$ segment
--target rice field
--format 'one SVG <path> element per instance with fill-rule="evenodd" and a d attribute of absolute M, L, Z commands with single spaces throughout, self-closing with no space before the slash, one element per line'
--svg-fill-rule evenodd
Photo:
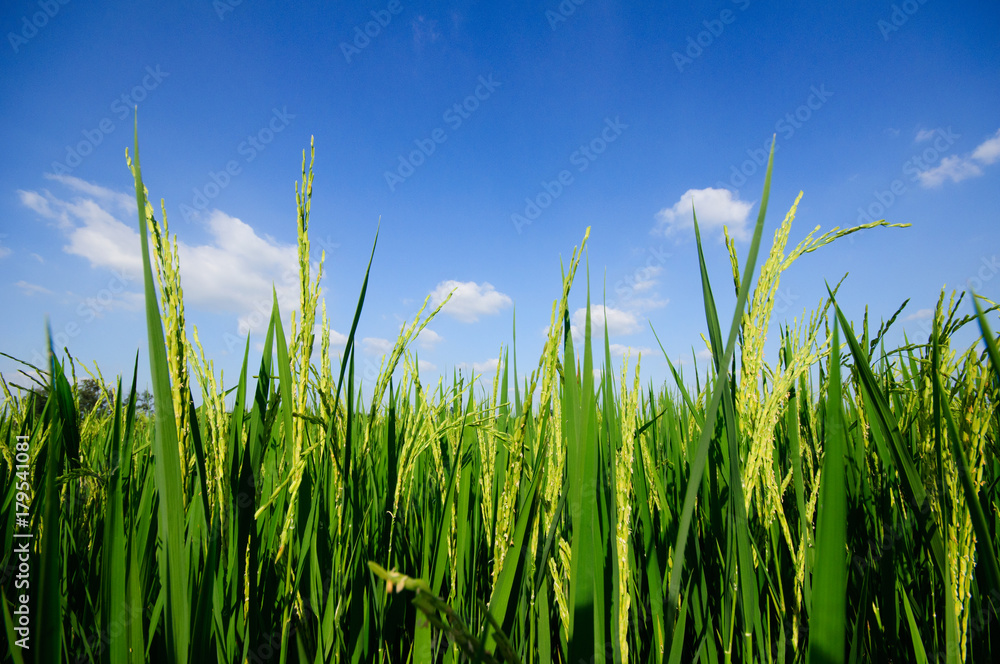
<path fill-rule="evenodd" d="M 309 226 L 313 163 L 303 154 L 302 179 L 297 188 L 300 306 L 285 330 L 276 299 L 260 358 L 246 345 L 239 381 L 224 385 L 185 320 L 176 241 L 143 186 L 137 142 L 130 162 L 138 206 L 155 415 L 136 412 L 136 372 L 104 384 L 103 406 L 80 414 L 75 364 L 54 352 L 34 393 L 3 383 L 6 397 L 0 416 L 0 475 L 5 661 L 10 662 L 565 662 L 988 662 L 1000 648 L 998 393 L 997 306 L 973 293 L 940 297 L 931 336 L 891 349 L 885 337 L 900 311 L 881 322 L 851 323 L 832 289 L 810 315 L 781 325 L 778 357 L 764 355 L 780 275 L 794 260 L 846 235 L 888 223 L 809 234 L 792 249 L 788 246 L 797 200 L 761 254 L 771 163 L 747 256 L 728 240 L 732 274 L 709 275 L 698 239 L 710 365 L 694 377 L 657 386 L 642 380 L 640 358 L 626 358 L 614 369 L 608 338 L 570 334 L 568 299 L 588 237 L 585 233 L 553 291 L 550 332 L 540 358 L 517 358 L 513 343 L 503 351 L 490 388 L 457 373 L 451 383 L 422 383 L 409 344 L 438 311 L 421 310 L 402 330 L 366 400 L 355 374 L 355 333 L 365 308 L 366 271 L 342 358 L 331 355 L 328 321 L 310 255 Z M 30 590 L 17 586 L 20 542 L 30 542 Z M 735 311 L 717 311 L 713 288 L 734 288 Z M 980 342 L 966 350 L 951 347 L 956 331 L 976 329 Z M 30 648 L 18 647 L 25 621 L 17 611 L 28 591 Z"/>

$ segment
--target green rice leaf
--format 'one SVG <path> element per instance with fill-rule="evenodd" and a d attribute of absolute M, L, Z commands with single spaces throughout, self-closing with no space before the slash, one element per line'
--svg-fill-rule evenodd
<path fill-rule="evenodd" d="M 185 664 L 188 660 L 191 611 L 188 593 L 188 553 L 185 541 L 185 503 L 181 480 L 180 450 L 171 393 L 169 368 L 161 318 L 151 268 L 146 211 L 146 192 L 141 173 L 138 143 L 138 129 L 136 116 L 134 141 L 135 161 L 129 164 L 134 178 L 141 240 L 146 320 L 155 412 L 153 446 L 153 464 L 158 497 L 159 528 L 166 563 L 161 565 L 161 582 L 166 590 L 167 628 L 167 645 L 172 661 Z"/>
<path fill-rule="evenodd" d="M 844 452 L 846 444 L 842 398 L 838 326 L 835 320 L 829 362 L 829 384 L 826 408 L 826 430 L 818 511 L 816 567 L 813 582 L 813 600 L 809 650 L 811 664 L 841 664 L 845 661 L 846 645 L 846 605 L 847 583 L 846 540 L 847 506 L 844 464 Z"/>
<path fill-rule="evenodd" d="M 908 625 L 914 652 L 914 658 L 917 664 L 927 664 L 929 660 L 916 622 L 910 600 L 908 594 L 905 589 L 901 589 L 900 593 Z"/>
<path fill-rule="evenodd" d="M 700 488 L 707 460 L 713 430 L 726 381 L 716 380 L 693 459 L 690 464 L 686 491 L 680 515 L 678 532 L 673 554 L 674 563 L 671 570 L 667 603 L 667 626 L 673 629 L 676 611 L 679 604 L 679 594 L 687 541 L 691 526 L 696 498 Z M 714 344 L 713 352 L 718 372 L 724 372 L 733 358 L 738 333 L 740 329 L 752 279 L 754 274 L 770 189 L 775 137 L 772 143 L 758 217 L 753 235 L 725 350 L 720 356 L 718 350 L 721 346 L 721 339 Z M 714 314 L 714 301 L 707 283 L 707 273 L 701 251 L 700 236 L 697 236 L 703 288 L 710 333 L 712 329 L 711 320 Z"/>
<path fill-rule="evenodd" d="M 14 645 L 20 636 L 14 630 L 15 626 L 10 613 L 7 607 L 8 603 L 4 589 L 0 585 L 0 610 L 2 610 L 6 636 L 7 636 L 9 646 L 9 653 L 13 664 L 24 664 L 24 660 L 22 656 L 22 649 L 18 646 Z"/>
<path fill-rule="evenodd" d="M 834 304 L 837 317 L 855 362 L 855 369 L 860 379 L 865 400 L 876 414 L 875 421 L 878 425 L 884 438 L 890 442 L 889 448 L 896 467 L 902 471 L 903 487 L 907 496 L 917 508 L 917 518 L 923 522 L 927 520 L 930 512 L 927 492 L 919 473 L 903 440 L 898 423 L 880 386 L 868 364 L 868 359 L 854 335 L 846 317 L 836 303 L 834 295 L 827 289 Z M 930 545 L 932 557 L 943 579 L 947 573 L 940 531 L 932 529 L 930 535 Z"/>

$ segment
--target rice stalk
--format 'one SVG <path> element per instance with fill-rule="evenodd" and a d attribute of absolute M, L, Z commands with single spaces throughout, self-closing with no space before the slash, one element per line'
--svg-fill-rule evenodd
<path fill-rule="evenodd" d="M 163 218 L 162 231 L 154 215 L 154 210 L 148 199 L 148 190 L 144 190 L 145 214 L 152 240 L 152 255 L 155 272 L 160 289 L 160 305 L 163 311 L 167 357 L 170 374 L 171 392 L 182 461 L 189 459 L 186 448 L 188 431 L 186 399 L 189 392 L 189 374 L 188 361 L 192 351 L 185 329 L 185 319 L 177 237 L 175 233 L 171 239 L 164 202 L 161 198 L 161 211 Z"/>

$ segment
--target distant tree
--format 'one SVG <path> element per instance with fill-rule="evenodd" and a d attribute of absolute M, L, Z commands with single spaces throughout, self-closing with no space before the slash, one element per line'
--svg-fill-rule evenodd
<path fill-rule="evenodd" d="M 91 378 L 86 378 L 78 385 L 78 410 L 81 417 L 85 417 L 96 407 L 100 400 L 101 396 L 101 389 L 97 381 Z"/>
<path fill-rule="evenodd" d="M 153 414 L 154 410 L 154 402 L 152 393 L 147 389 L 146 389 L 137 396 L 136 409 L 141 414 L 149 416 Z"/>
<path fill-rule="evenodd" d="M 44 408 L 48 397 L 48 388 L 46 386 L 29 390 L 28 397 L 31 410 L 36 418 L 41 418 L 44 412 Z"/>
<path fill-rule="evenodd" d="M 49 386 L 44 382 L 29 375 L 35 384 L 31 386 L 20 385 L 11 381 L 9 385 L 20 390 L 21 400 L 22 404 L 26 407 L 26 411 L 33 414 L 35 418 L 39 418 L 43 415 L 45 406 L 48 398 Z"/>
<path fill-rule="evenodd" d="M 78 406 L 78 413 L 81 418 L 86 417 L 96 408 L 101 415 L 108 415 L 113 411 L 114 395 L 112 391 L 102 387 L 100 383 L 91 378 L 83 379 L 77 386 Z M 104 393 L 102 399 L 102 389 Z"/>

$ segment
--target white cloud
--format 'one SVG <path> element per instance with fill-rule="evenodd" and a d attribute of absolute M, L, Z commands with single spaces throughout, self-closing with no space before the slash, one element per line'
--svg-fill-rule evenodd
<path fill-rule="evenodd" d="M 642 346 L 634 346 L 614 343 L 616 344 L 609 344 L 610 351 L 613 357 L 621 358 L 628 352 L 633 360 L 638 354 L 649 355 L 652 351 L 650 348 Z"/>
<path fill-rule="evenodd" d="M 347 335 L 341 333 L 331 328 L 328 335 L 330 347 L 335 349 L 345 347 L 348 339 Z M 321 341 L 322 327 L 320 324 L 315 324 L 313 330 L 316 343 L 317 350 Z"/>
<path fill-rule="evenodd" d="M 476 373 L 492 373 L 497 370 L 499 363 L 499 358 L 494 358 L 483 362 L 475 362 L 471 363 L 463 362 L 456 365 L 456 368 L 461 371 L 472 371 Z"/>
<path fill-rule="evenodd" d="M 619 297 L 613 304 L 618 308 L 638 314 L 661 308 L 668 304 L 669 300 L 661 297 L 659 292 L 654 289 L 660 284 L 659 276 L 664 270 L 663 265 L 647 265 L 617 283 L 615 289 Z"/>
<path fill-rule="evenodd" d="M 978 166 L 968 159 L 953 155 L 944 158 L 938 166 L 918 173 L 918 177 L 922 186 L 927 188 L 940 186 L 945 180 L 950 179 L 955 182 L 981 175 L 982 171 Z"/>
<path fill-rule="evenodd" d="M 22 280 L 15 283 L 16 286 L 20 288 L 25 295 L 31 296 L 35 294 L 51 294 L 52 291 L 42 286 L 34 284 Z"/>
<path fill-rule="evenodd" d="M 423 360 L 418 360 L 418 367 L 419 371 L 424 371 L 428 372 L 437 371 L 437 367 L 433 363 Z"/>
<path fill-rule="evenodd" d="M 915 137 L 915 142 L 924 142 L 931 139 L 936 135 L 936 131 L 932 129 L 920 129 L 917 133 Z"/>
<path fill-rule="evenodd" d="M 603 336 L 603 328 L 607 325 L 609 336 L 627 335 L 637 332 L 640 326 L 635 314 L 625 311 L 601 305 L 591 305 L 591 316 L 592 338 Z M 571 316 L 571 329 L 575 336 L 581 335 L 585 329 L 586 317 L 586 308 L 579 308 Z"/>
<path fill-rule="evenodd" d="M 696 359 L 706 361 L 712 360 L 713 356 L 712 351 L 707 348 L 701 350 L 696 353 Z"/>
<path fill-rule="evenodd" d="M 904 320 L 924 320 L 931 319 L 934 314 L 934 310 L 930 309 L 921 309 L 911 314 Z"/>
<path fill-rule="evenodd" d="M 123 292 L 114 299 L 110 306 L 111 310 L 140 311 L 144 310 L 145 304 L 145 297 L 143 293 L 129 292 Z"/>
<path fill-rule="evenodd" d="M 4 258 L 10 255 L 12 251 L 8 246 L 3 245 L 2 241 L 0 241 L 0 259 Z"/>
<path fill-rule="evenodd" d="M 139 279 L 142 265 L 138 234 L 134 227 L 126 225 L 111 215 L 92 199 L 77 199 L 71 202 L 57 198 L 46 189 L 42 194 L 32 191 L 18 191 L 21 203 L 43 217 L 54 222 L 64 233 L 69 243 L 63 247 L 65 252 L 86 258 L 93 267 L 107 268 L 121 272 L 135 281 Z"/>
<path fill-rule="evenodd" d="M 272 285 L 276 291 L 282 314 L 299 305 L 297 248 L 293 245 L 280 245 L 273 238 L 259 237 L 251 226 L 218 210 L 213 210 L 207 219 L 206 227 L 212 238 L 212 243 L 194 246 L 179 242 L 182 284 L 187 302 L 217 311 L 230 311 L 238 314 L 263 308 L 269 313 L 272 306 Z"/>
<path fill-rule="evenodd" d="M 658 297 L 658 293 L 646 298 L 632 298 L 624 302 L 630 309 L 639 312 L 649 311 L 665 307 L 669 303 L 669 299 L 662 299 Z"/>
<path fill-rule="evenodd" d="M 633 283 L 631 287 L 633 292 L 641 292 L 649 290 L 659 284 L 659 280 L 655 278 L 663 268 L 657 267 L 655 268 L 649 268 L 646 275 Z"/>
<path fill-rule="evenodd" d="M 512 306 L 512 300 L 509 296 L 498 291 L 488 281 L 480 285 L 474 282 L 461 282 L 454 280 L 448 280 L 439 283 L 431 293 L 431 306 L 436 307 L 447 298 L 448 294 L 454 290 L 454 294 L 441 311 L 463 322 L 470 323 L 478 321 L 479 317 L 485 315 L 495 315 L 501 310 Z"/>
<path fill-rule="evenodd" d="M 81 304 L 99 318 L 103 318 L 104 314 L 109 311 L 140 311 L 144 309 L 145 303 L 144 293 L 126 291 L 116 294 L 110 299 L 81 295 L 71 291 L 65 292 L 69 298 L 78 300 Z"/>
<path fill-rule="evenodd" d="M 979 165 L 988 166 L 1000 160 L 1000 129 L 995 134 L 976 147 L 970 155 L 958 157 L 954 155 L 943 158 L 939 166 L 917 173 L 922 187 L 931 188 L 939 186 L 949 179 L 956 183 L 969 178 L 981 176 L 983 172 Z"/>
<path fill-rule="evenodd" d="M 390 352 L 393 347 L 393 343 L 388 340 L 383 338 L 366 337 L 362 339 L 363 350 L 366 354 L 373 355 L 383 355 Z"/>
<path fill-rule="evenodd" d="M 996 134 L 979 145 L 972 153 L 972 158 L 985 165 L 990 165 L 1000 159 L 1000 129 Z"/>
<path fill-rule="evenodd" d="M 113 203 L 120 211 L 137 216 L 137 202 L 134 194 L 121 193 L 83 180 L 74 176 L 45 173 L 45 178 L 56 181 L 77 192 L 100 200 L 106 203 Z"/>
<path fill-rule="evenodd" d="M 178 240 L 181 279 L 186 306 L 237 315 L 240 334 L 266 327 L 272 306 L 272 287 L 276 291 L 283 318 L 289 317 L 292 310 L 298 307 L 298 262 L 296 245 L 278 243 L 274 238 L 258 235 L 251 225 L 217 210 L 212 210 L 203 224 L 210 238 L 208 243 L 197 245 Z M 52 223 L 63 232 L 66 242 L 63 251 L 87 259 L 92 267 L 114 270 L 137 287 L 141 287 L 142 261 L 135 202 L 133 197 L 69 176 L 46 176 L 82 196 L 65 201 L 47 190 L 18 192 L 21 203 Z"/>
<path fill-rule="evenodd" d="M 44 264 L 45 262 L 44 258 L 40 255 L 36 253 L 31 253 L 30 256 L 39 262 L 39 263 Z"/>
<path fill-rule="evenodd" d="M 411 21 L 411 25 L 413 33 L 413 43 L 416 51 L 420 52 L 427 43 L 434 43 L 442 35 L 437 28 L 437 21 L 429 19 L 420 14 L 415 20 Z"/>
<path fill-rule="evenodd" d="M 664 235 L 670 235 L 680 231 L 693 230 L 692 202 L 697 215 L 700 230 L 707 235 L 710 231 L 721 232 L 723 226 L 727 226 L 731 236 L 737 239 L 748 239 L 747 220 L 753 203 L 741 200 L 727 189 L 707 188 L 698 190 L 692 189 L 685 192 L 673 206 L 660 210 L 656 216 L 658 221 L 652 232 Z"/>
<path fill-rule="evenodd" d="M 444 338 L 438 333 L 430 328 L 425 328 L 417 337 L 417 341 L 424 350 L 433 350 Z"/>
<path fill-rule="evenodd" d="M 43 190 L 45 195 L 32 191 L 17 190 L 17 193 L 22 204 L 35 212 L 45 218 L 54 221 L 59 228 L 67 228 L 72 225 L 64 211 L 57 212 L 49 205 L 49 198 L 53 198 L 47 190 Z"/>
<path fill-rule="evenodd" d="M 83 225 L 73 224 L 72 228 L 67 230 L 68 244 L 62 248 L 65 252 L 86 258 L 93 267 L 109 268 L 123 273 L 136 280 L 140 279 L 142 264 L 139 234 L 136 230 L 113 217 L 96 202 L 88 199 L 81 199 L 65 205 L 67 214 L 79 220 Z"/>

